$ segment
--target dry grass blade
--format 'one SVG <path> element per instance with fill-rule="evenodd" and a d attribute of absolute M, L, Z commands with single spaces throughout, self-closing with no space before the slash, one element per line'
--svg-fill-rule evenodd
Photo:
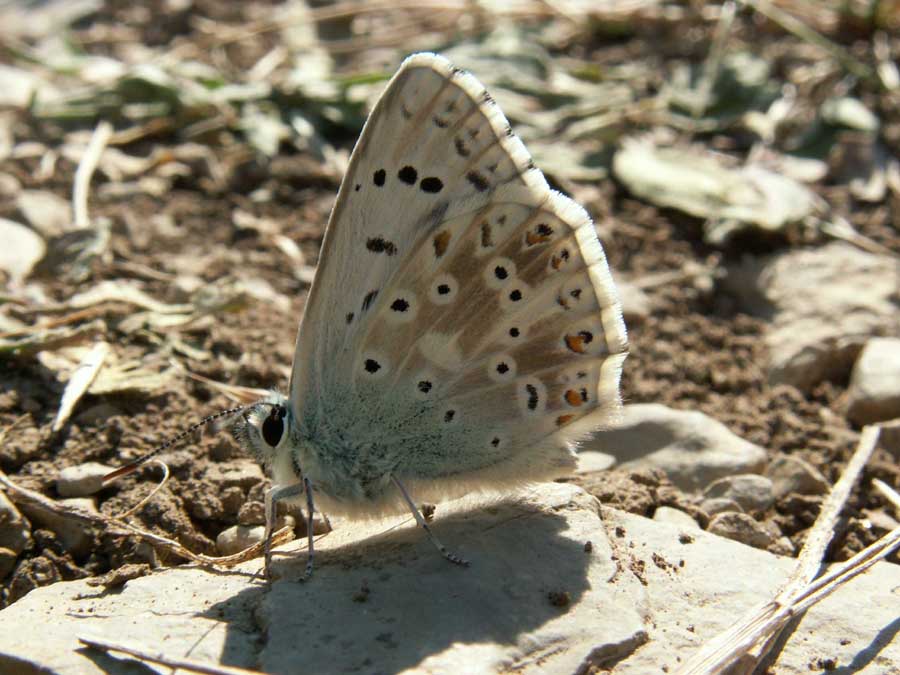
<path fill-rule="evenodd" d="M 90 184 L 91 179 L 104 149 L 108 143 L 112 134 L 113 128 L 111 124 L 104 120 L 99 123 L 95 129 L 90 142 L 79 164 L 74 177 L 73 198 L 73 205 L 74 219 L 76 228 L 86 228 L 90 226 L 87 203 Z"/>
<path fill-rule="evenodd" d="M 67 326 L 56 328 L 30 328 L 27 334 L 8 337 L 0 334 L 0 354 L 10 354 L 17 357 L 27 357 L 44 350 L 53 350 L 82 343 L 92 338 L 105 334 L 107 325 L 99 319 L 86 324 L 71 327 Z"/>
<path fill-rule="evenodd" d="M 859 475 L 875 448 L 880 430 L 876 425 L 864 428 L 856 450 L 847 465 L 842 475 L 829 494 L 799 556 L 794 572 L 776 597 L 752 609 L 731 627 L 706 643 L 677 671 L 677 675 L 698 675 L 722 673 L 740 661 L 742 672 L 750 672 L 773 645 L 778 634 L 792 618 L 889 553 L 900 541 L 900 530 L 895 530 L 845 563 L 814 582 L 826 548 L 833 536 L 838 517 Z"/>
<path fill-rule="evenodd" d="M 52 431 L 56 432 L 60 430 L 69 418 L 78 402 L 87 391 L 96 378 L 105 361 L 110 349 L 106 342 L 100 341 L 94 347 L 81 361 L 71 376 L 66 386 L 61 399 L 60 407 L 52 426 Z"/>
<path fill-rule="evenodd" d="M 218 393 L 225 395 L 230 400 L 245 404 L 252 403 L 270 394 L 269 390 L 226 384 L 186 370 L 182 369 L 184 374 L 188 377 L 206 385 Z"/>
<path fill-rule="evenodd" d="M 155 653 L 143 648 L 128 646 L 103 639 L 83 636 L 79 636 L 79 641 L 93 648 L 108 652 L 116 652 L 123 653 L 143 661 L 160 664 L 170 668 L 211 675 L 260 675 L 260 672 L 231 666 L 215 665 L 181 657 L 169 657 L 159 653 Z"/>

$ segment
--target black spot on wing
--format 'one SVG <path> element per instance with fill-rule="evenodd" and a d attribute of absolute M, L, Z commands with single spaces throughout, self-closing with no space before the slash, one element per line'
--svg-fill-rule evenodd
<path fill-rule="evenodd" d="M 434 177 L 426 177 L 421 180 L 420 185 L 420 189 L 425 192 L 435 194 L 440 192 L 443 188 L 443 183 L 440 178 Z"/>
<path fill-rule="evenodd" d="M 485 192 L 489 187 L 489 183 L 481 174 L 475 171 L 470 171 L 466 176 L 467 179 L 478 192 Z"/>
<path fill-rule="evenodd" d="M 410 185 L 414 185 L 416 182 L 418 174 L 415 168 L 411 166 L 405 166 L 398 171 L 398 178 L 404 183 Z"/>
<path fill-rule="evenodd" d="M 383 169 L 379 169 L 374 172 L 373 177 L 373 183 L 377 186 L 382 187 L 385 183 L 386 175 L 386 171 Z"/>
<path fill-rule="evenodd" d="M 539 397 L 537 389 L 534 385 L 530 384 L 526 384 L 526 389 L 528 393 L 528 397 L 527 406 L 532 411 L 536 409 L 539 402 Z"/>
<path fill-rule="evenodd" d="M 366 248 L 370 251 L 377 253 L 384 253 L 391 257 L 397 253 L 397 249 L 396 245 L 382 237 L 375 237 L 367 239 Z"/>
<path fill-rule="evenodd" d="M 374 301 L 378 294 L 378 290 L 374 290 L 365 295 L 361 307 L 362 311 L 367 311 L 371 305 Z"/>

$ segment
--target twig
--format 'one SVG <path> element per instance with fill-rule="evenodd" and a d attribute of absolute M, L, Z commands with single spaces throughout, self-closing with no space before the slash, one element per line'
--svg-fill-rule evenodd
<path fill-rule="evenodd" d="M 168 657 L 160 653 L 154 653 L 142 648 L 127 646 L 99 638 L 79 636 L 79 641 L 90 647 L 104 651 L 120 652 L 144 661 L 160 664 L 175 669 L 181 669 L 206 675 L 263 675 L 258 671 L 250 670 L 231 666 L 215 665 L 181 657 Z"/>
<path fill-rule="evenodd" d="M 750 7 L 780 26 L 785 30 L 799 38 L 823 49 L 852 74 L 863 79 L 869 80 L 874 78 L 874 74 L 868 66 L 855 58 L 846 50 L 817 32 L 792 15 L 775 6 L 768 0 L 738 0 L 743 4 Z"/>
<path fill-rule="evenodd" d="M 784 587 L 775 598 L 755 607 L 731 627 L 706 643 L 677 671 L 677 675 L 707 675 L 721 673 L 742 658 L 749 658 L 751 663 L 758 663 L 775 643 L 778 633 L 787 625 L 788 621 L 885 556 L 900 542 L 900 527 L 814 582 L 812 580 L 819 569 L 824 552 L 833 535 L 838 516 L 856 480 L 875 448 L 880 430 L 878 426 L 867 426 L 863 430 L 856 450 L 847 464 L 842 475 L 829 494 L 799 556 L 796 566 Z"/>
<path fill-rule="evenodd" d="M 136 536 L 154 546 L 201 565 L 230 567 L 262 555 L 264 542 L 259 542 L 241 552 L 228 556 L 217 557 L 194 553 L 179 543 L 175 541 L 148 531 L 121 520 L 62 504 L 39 493 L 17 485 L 0 469 L 0 485 L 8 490 L 13 501 L 17 503 L 25 503 L 40 509 L 93 526 L 99 526 L 115 533 Z M 280 545 L 293 539 L 292 528 L 284 527 L 273 535 L 272 547 Z"/>
<path fill-rule="evenodd" d="M 841 476 L 827 497 L 798 557 L 796 569 L 789 583 L 776 598 L 776 601 L 786 602 L 814 579 L 820 567 L 824 553 L 833 536 L 839 515 L 862 470 L 868 461 L 876 446 L 880 431 L 879 426 L 868 426 L 863 429 L 857 448 L 844 469 Z"/>
<path fill-rule="evenodd" d="M 872 482 L 877 489 L 882 492 L 883 496 L 888 499 L 897 511 L 900 512 L 900 494 L 888 485 L 879 479 L 874 479 Z"/>
<path fill-rule="evenodd" d="M 112 125 L 104 119 L 96 127 L 89 144 L 77 167 L 74 179 L 73 198 L 74 224 L 76 228 L 83 229 L 90 226 L 87 203 L 90 181 L 99 161 L 100 156 L 108 143 L 113 131 Z"/>

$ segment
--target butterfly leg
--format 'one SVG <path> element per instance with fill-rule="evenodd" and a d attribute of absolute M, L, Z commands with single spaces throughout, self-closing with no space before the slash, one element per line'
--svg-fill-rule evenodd
<path fill-rule="evenodd" d="M 314 516 L 315 510 L 311 483 L 309 479 L 304 477 L 303 482 L 305 487 L 307 507 L 307 527 L 308 549 L 308 554 L 305 574 L 303 578 L 304 581 L 311 577 L 313 570 L 314 546 Z"/>
<path fill-rule="evenodd" d="M 271 543 L 276 520 L 276 508 L 279 501 L 295 498 L 302 494 L 306 482 L 283 486 L 274 486 L 265 493 L 265 521 L 264 548 L 264 569 L 266 578 L 271 581 L 271 562 L 272 556 Z M 310 547 L 310 556 L 313 551 Z"/>
<path fill-rule="evenodd" d="M 469 566 L 469 562 L 457 556 L 449 551 L 438 539 L 434 534 L 423 516 L 400 481 L 392 473 L 391 478 L 399 490 L 418 523 L 426 532 L 429 538 L 444 558 L 455 564 L 463 566 Z"/>

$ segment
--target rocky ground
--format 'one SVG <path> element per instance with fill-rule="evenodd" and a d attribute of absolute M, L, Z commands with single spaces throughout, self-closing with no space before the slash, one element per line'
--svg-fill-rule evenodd
<path fill-rule="evenodd" d="M 15 3 L 0 8 L 0 38 L 7 47 L 0 71 L 0 277 L 5 281 L 0 308 L 0 467 L 15 484 L 87 510 L 113 516 L 138 503 L 159 480 L 154 464 L 96 493 L 95 477 L 238 400 L 251 388 L 286 387 L 299 320 L 336 189 L 369 106 L 406 52 L 437 49 L 484 81 L 552 183 L 590 210 L 620 287 L 632 346 L 622 380 L 627 409 L 621 428 L 586 442 L 580 471 L 570 479 L 613 508 L 726 537 L 780 556 L 795 556 L 865 425 L 900 418 L 900 79 L 895 65 L 900 45 L 893 16 L 783 2 L 775 9 L 645 1 L 603 13 L 578 3 L 557 14 L 538 3 L 517 14 L 486 8 L 483 20 L 453 6 L 430 12 L 387 6 L 382 13 L 341 7 L 308 10 L 300 3 L 49 3 L 39 12 Z M 202 555 L 228 554 L 259 536 L 266 477 L 225 433 L 206 433 L 166 453 L 171 481 L 130 518 Z M 131 563 L 143 571 L 184 561 L 136 540 L 51 514 L 0 491 L 0 606 L 13 606 L 41 586 L 102 575 Z M 887 429 L 849 504 L 827 559 L 843 561 L 898 525 L 896 513 L 870 485 L 872 477 L 900 487 L 900 431 Z M 106 133 L 86 202 L 73 194 L 77 166 Z M 93 377 L 67 414 L 63 394 L 86 368 Z"/>

